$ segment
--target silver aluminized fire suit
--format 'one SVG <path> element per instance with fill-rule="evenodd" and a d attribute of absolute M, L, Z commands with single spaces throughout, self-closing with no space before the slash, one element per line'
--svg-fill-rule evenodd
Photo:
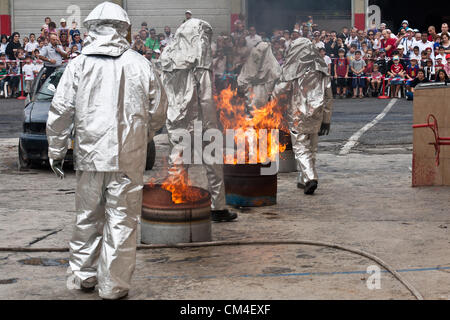
<path fill-rule="evenodd" d="M 281 74 L 281 68 L 275 57 L 274 57 L 270 43 L 260 42 L 251 50 L 250 55 L 243 67 L 237 80 L 240 90 L 244 90 L 247 98 L 247 103 L 250 109 L 259 108 L 267 104 L 267 98 L 272 92 L 277 81 Z"/>
<path fill-rule="evenodd" d="M 313 180 L 318 180 L 315 164 L 319 133 L 322 124 L 330 124 L 332 113 L 332 95 L 330 78 L 326 64 L 311 41 L 305 38 L 298 38 L 292 42 L 286 54 L 286 61 L 282 68 L 282 75 L 274 90 L 273 97 L 280 97 L 283 93 L 288 95 L 287 119 L 290 131 L 299 174 L 298 182 L 303 185 Z"/>
<path fill-rule="evenodd" d="M 183 174 L 187 174 L 188 164 L 179 162 L 182 156 L 180 152 L 174 148 L 179 143 L 179 136 L 187 131 L 194 138 L 194 122 L 202 121 L 202 133 L 209 129 L 218 129 L 218 120 L 213 98 L 212 85 L 212 52 L 211 47 L 212 29 L 209 23 L 199 19 L 191 18 L 181 25 L 176 32 L 173 41 L 164 50 L 160 58 L 163 72 L 162 76 L 169 103 L 166 125 L 168 132 L 171 151 L 169 158 L 169 174 L 175 177 Z M 224 210 L 226 206 L 222 164 L 205 165 L 212 202 L 211 210 Z"/>
<path fill-rule="evenodd" d="M 136 236 L 142 201 L 143 175 L 145 169 L 147 145 L 156 131 L 164 125 L 167 108 L 167 100 L 160 79 L 156 77 L 151 64 L 147 59 L 131 49 L 126 37 L 130 23 L 127 13 L 119 6 L 106 1 L 96 7 L 83 22 L 89 33 L 82 54 L 70 62 L 62 76 L 49 111 L 47 130 L 50 160 L 64 160 L 70 138 L 72 124 L 74 128 L 74 158 L 77 181 L 76 196 L 76 208 L 77 214 L 72 238 L 70 242 L 70 275 L 67 284 L 69 289 L 80 289 L 97 277 L 100 297 L 108 299 L 117 299 L 127 294 L 136 261 Z"/>

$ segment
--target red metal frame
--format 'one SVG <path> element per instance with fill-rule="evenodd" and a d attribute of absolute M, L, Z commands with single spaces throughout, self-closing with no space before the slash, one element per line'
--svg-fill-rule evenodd
<path fill-rule="evenodd" d="M 439 136 L 439 132 L 438 123 L 436 118 L 433 114 L 429 114 L 427 120 L 427 124 L 423 124 L 413 125 L 414 130 L 415 129 L 420 128 L 430 128 L 433 132 L 435 138 L 435 142 L 428 143 L 431 145 L 434 145 L 436 154 L 436 165 L 439 166 L 440 164 L 440 146 L 445 145 L 446 145 L 450 146 L 450 137 L 441 137 Z M 430 121 L 432 120 L 433 122 Z"/>

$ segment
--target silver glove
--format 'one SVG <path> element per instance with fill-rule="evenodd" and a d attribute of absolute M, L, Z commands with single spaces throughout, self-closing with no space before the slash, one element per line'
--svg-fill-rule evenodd
<path fill-rule="evenodd" d="M 65 175 L 63 170 L 63 166 L 64 160 L 59 160 L 49 159 L 50 165 L 53 171 L 57 176 L 58 178 L 63 179 L 64 179 Z"/>

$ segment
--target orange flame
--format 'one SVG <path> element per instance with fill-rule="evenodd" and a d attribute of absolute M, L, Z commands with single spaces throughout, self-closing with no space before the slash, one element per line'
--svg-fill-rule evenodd
<path fill-rule="evenodd" d="M 201 200 L 203 196 L 200 190 L 191 187 L 192 183 L 188 177 L 188 173 L 186 171 L 183 166 L 178 165 L 174 165 L 170 170 L 169 175 L 166 180 L 162 184 L 162 188 L 172 193 L 172 201 L 176 204 L 190 203 L 195 202 Z"/>
<path fill-rule="evenodd" d="M 245 159 L 245 163 L 250 163 L 250 158 L 248 142 L 248 134 L 247 130 L 254 129 L 255 131 L 250 140 L 256 141 L 260 142 L 260 138 L 264 139 L 260 130 L 265 129 L 267 133 L 267 152 L 260 152 L 260 145 L 257 146 L 256 155 L 257 163 L 265 163 L 271 161 L 275 161 L 277 152 L 282 153 L 286 150 L 287 144 L 281 144 L 273 139 L 271 130 L 277 129 L 283 131 L 289 132 L 287 125 L 283 118 L 284 112 L 284 104 L 275 98 L 262 107 L 252 109 L 250 118 L 245 112 L 245 103 L 243 98 L 238 97 L 237 90 L 233 90 L 229 87 L 220 92 L 215 98 L 217 109 L 220 115 L 220 119 L 225 134 L 227 129 L 240 130 L 236 131 L 234 139 L 236 144 L 240 141 L 246 141 L 246 146 L 245 150 L 237 150 L 233 160 L 225 157 L 225 163 L 237 164 L 239 159 Z"/>

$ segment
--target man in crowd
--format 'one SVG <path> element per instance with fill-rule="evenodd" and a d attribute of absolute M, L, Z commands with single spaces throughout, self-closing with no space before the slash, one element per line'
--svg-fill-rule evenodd
<path fill-rule="evenodd" d="M 345 41 L 345 45 L 346 45 L 349 50 L 352 44 L 357 44 L 358 40 L 357 30 L 356 28 L 352 28 L 351 33 L 350 31 L 350 35 Z"/>
<path fill-rule="evenodd" d="M 185 21 L 190 20 L 192 18 L 192 14 L 191 10 L 186 10 L 185 15 Z"/>
<path fill-rule="evenodd" d="M 383 31 L 384 40 L 383 38 L 382 43 L 382 48 L 384 48 L 386 52 L 387 57 L 392 57 L 393 53 L 396 49 L 396 45 L 397 41 L 396 39 L 392 37 L 392 33 L 390 29 L 387 29 Z"/>
<path fill-rule="evenodd" d="M 426 32 L 423 32 L 421 35 L 421 41 L 415 44 L 419 47 L 419 54 L 420 54 L 428 48 L 431 48 L 432 50 L 433 55 L 434 53 L 434 47 L 432 42 L 428 41 L 428 37 Z"/>
<path fill-rule="evenodd" d="M 53 73 L 56 68 L 62 64 L 63 59 L 69 59 L 69 54 L 65 51 L 61 45 L 57 35 L 52 33 L 50 36 L 50 43 L 46 46 L 43 47 L 40 51 L 39 59 L 43 60 L 46 70 L 45 74 L 46 78 Z"/>
<path fill-rule="evenodd" d="M 165 38 L 161 43 L 162 46 L 166 46 L 170 44 L 172 42 L 174 35 L 171 31 L 171 28 L 169 26 L 165 26 L 164 29 L 164 34 Z"/>
<path fill-rule="evenodd" d="M 258 43 L 262 41 L 262 38 L 258 35 L 256 33 L 256 28 L 253 26 L 252 25 L 249 29 L 249 35 L 245 38 L 248 47 L 251 48 L 255 47 Z"/>
<path fill-rule="evenodd" d="M 81 52 L 82 48 L 82 44 L 83 42 L 81 38 L 80 33 L 74 33 L 72 39 L 73 37 L 73 40 L 70 45 L 70 49 L 74 46 L 76 46 L 78 51 Z"/>
<path fill-rule="evenodd" d="M 63 163 L 71 137 L 72 125 L 75 133 L 75 147 L 74 152 L 77 183 L 76 194 L 76 221 L 70 245 L 69 275 L 66 285 L 69 290 L 93 290 L 98 282 L 100 297 L 104 299 L 121 299 L 128 294 L 136 262 L 137 227 L 142 203 L 143 175 L 145 167 L 147 146 L 156 131 L 163 126 L 167 109 L 167 102 L 162 85 L 149 62 L 132 49 L 126 39 L 130 22 L 127 13 L 119 6 L 110 2 L 104 2 L 96 7 L 88 16 L 84 23 L 89 32 L 82 54 L 68 64 L 61 78 L 50 108 L 47 125 L 50 165 L 58 177 L 64 178 Z"/>
<path fill-rule="evenodd" d="M 154 52 L 156 49 L 160 49 L 160 44 L 159 40 L 156 35 L 156 30 L 152 28 L 151 30 L 150 28 L 150 35 L 147 39 L 145 43 L 145 46 L 150 49 Z M 155 57 L 154 55 L 153 57 Z"/>

